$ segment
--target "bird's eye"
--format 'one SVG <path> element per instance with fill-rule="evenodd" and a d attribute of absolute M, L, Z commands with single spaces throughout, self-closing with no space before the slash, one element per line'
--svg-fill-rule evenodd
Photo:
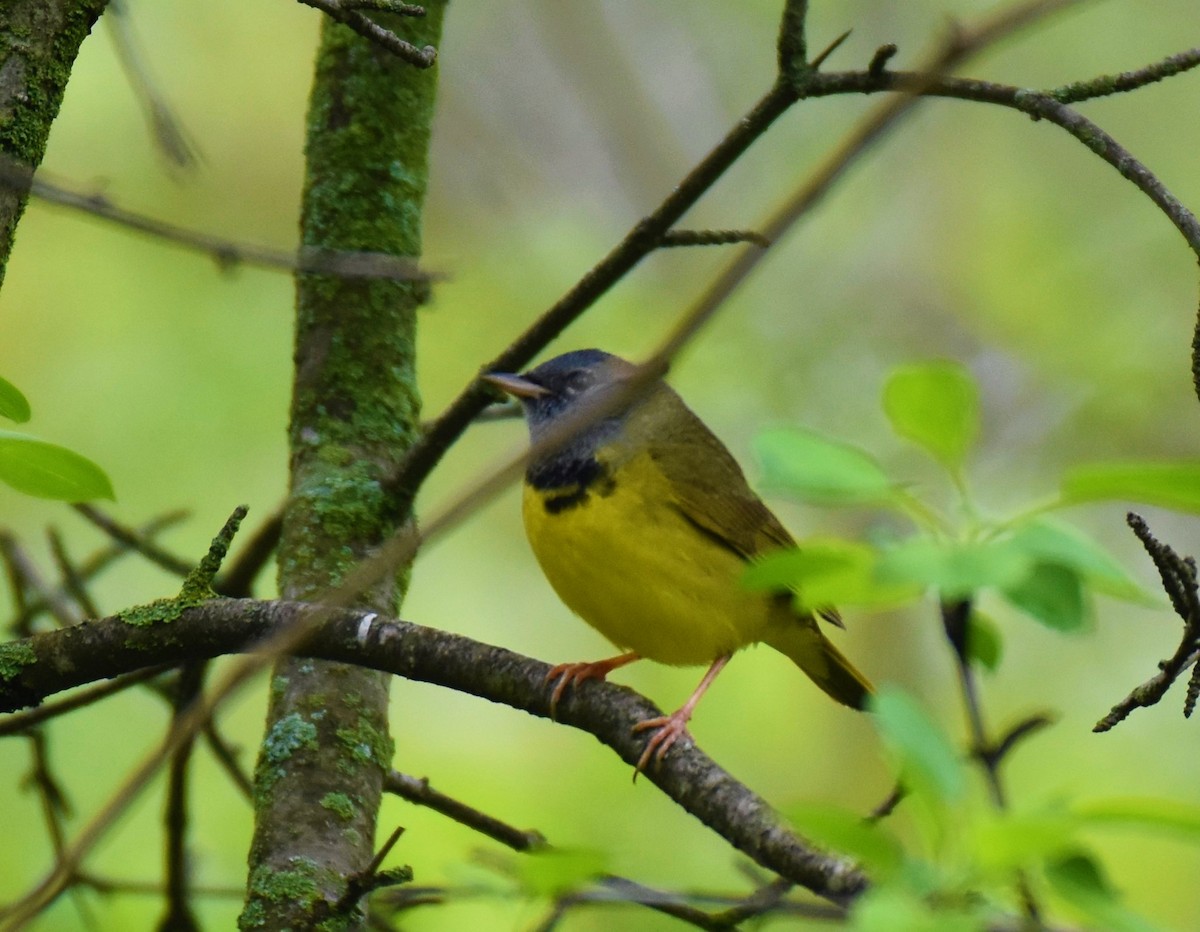
<path fill-rule="evenodd" d="M 591 377 L 587 370 L 580 369 L 572 372 L 567 376 L 564 386 L 567 392 L 573 394 L 581 392 L 589 386 L 591 382 Z"/>

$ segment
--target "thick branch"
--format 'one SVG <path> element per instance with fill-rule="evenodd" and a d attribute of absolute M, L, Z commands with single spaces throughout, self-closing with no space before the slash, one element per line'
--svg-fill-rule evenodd
<path fill-rule="evenodd" d="M 106 0 L 6 0 L 0 7 L 0 155 L 35 169 L 41 163 L 52 122 L 56 118 L 71 69 L 81 44 L 106 5 Z M 16 228 L 27 201 L 27 187 L 1 187 L 0 192 L 0 280 L 2 284 Z"/>
<path fill-rule="evenodd" d="M 11 710 L 36 703 L 57 692 L 153 664 L 176 663 L 244 651 L 299 620 L 310 607 L 302 603 L 218 599 L 185 611 L 171 623 L 132 625 L 114 617 L 63 630 L 44 633 L 0 647 L 0 708 Z M 331 613 L 307 638 L 299 654 L 358 665 L 462 691 L 549 719 L 549 694 L 544 686 L 547 664 L 453 634 L 368 613 L 341 611 Z M 733 778 L 696 747 L 678 746 L 648 778 L 681 806 L 759 864 L 835 902 L 846 903 L 865 888 L 866 878 L 845 861 L 819 852 L 791 832 L 765 802 Z M 587 683 L 569 693 L 556 708 L 558 721 L 592 734 L 632 766 L 641 754 L 644 742 L 630 731 L 635 723 L 661 712 L 634 691 L 613 684 Z"/>

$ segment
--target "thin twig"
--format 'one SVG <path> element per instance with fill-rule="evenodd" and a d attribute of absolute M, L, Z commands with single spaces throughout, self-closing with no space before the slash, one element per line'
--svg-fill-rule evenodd
<path fill-rule="evenodd" d="M 757 232 L 750 230 L 673 230 L 665 233 L 659 245 L 664 248 L 690 246 L 724 245 L 742 243 L 751 243 L 765 249 L 770 246 L 770 241 Z"/>
<path fill-rule="evenodd" d="M 277 249 L 202 233 L 118 207 L 102 195 L 81 193 L 47 181 L 40 172 L 35 178 L 30 169 L 5 156 L 0 156 L 0 186 L 25 191 L 42 201 L 85 213 L 134 231 L 207 255 L 224 271 L 243 265 L 289 272 L 304 272 L 351 279 L 357 278 L 405 281 L 432 281 L 439 277 L 420 270 L 415 259 L 374 252 L 331 250 L 305 246 L 295 250 Z"/>
<path fill-rule="evenodd" d="M 1056 716 L 1046 713 L 1039 713 L 1024 718 L 1013 726 L 997 741 L 989 747 L 978 749 L 977 753 L 989 769 L 997 769 L 1020 742 L 1055 722 Z"/>
<path fill-rule="evenodd" d="M 424 17 L 427 11 L 423 6 L 401 2 L 397 0 L 341 0 L 342 7 L 349 10 L 370 10 L 390 13 L 398 15 L 414 17 Z"/>
<path fill-rule="evenodd" d="M 198 149 L 193 139 L 183 126 L 164 94 L 158 88 L 144 59 L 130 20 L 130 12 L 124 0 L 109 0 L 104 18 L 119 61 L 134 95 L 142 109 L 159 149 L 174 166 L 184 169 L 194 168 L 199 162 Z"/>
<path fill-rule="evenodd" d="M 941 614 L 945 633 L 954 653 L 963 705 L 967 715 L 972 753 L 981 763 L 987 785 L 994 807 L 1001 811 L 1007 809 L 1007 796 L 998 767 L 1003 756 L 990 753 L 993 746 L 988 736 L 968 648 L 973 607 L 971 601 L 964 599 L 941 604 Z M 1035 927 L 1039 925 L 1042 911 L 1024 871 L 1018 869 L 1015 873 L 1015 882 L 1026 917 Z"/>
<path fill-rule="evenodd" d="M 36 789 L 42 805 L 43 813 L 56 857 L 61 857 L 65 848 L 63 822 L 63 818 L 71 815 L 71 806 L 60 783 L 54 775 L 49 764 L 47 741 L 45 733 L 39 729 L 26 734 L 30 740 L 33 760 L 32 769 L 26 780 L 26 785 L 32 786 Z"/>
<path fill-rule="evenodd" d="M 344 3 L 339 0 L 300 0 L 300 2 L 317 9 L 410 64 L 419 68 L 430 68 L 437 60 L 437 51 L 432 45 L 418 48 L 356 10 L 353 3 Z"/>
<path fill-rule="evenodd" d="M 382 871 L 381 865 L 405 831 L 404 826 L 397 826 L 364 869 L 351 875 L 348 879 L 345 891 L 334 906 L 334 911 L 338 913 L 347 913 L 354 909 L 362 897 L 381 887 L 392 886 L 409 882 L 413 876 L 412 868 L 406 866 Z"/>
<path fill-rule="evenodd" d="M 136 552 L 173 575 L 185 577 L 193 570 L 194 565 L 166 551 L 136 529 L 130 528 L 120 523 L 95 506 L 85 503 L 80 503 L 73 506 L 76 511 L 115 541 Z"/>
<path fill-rule="evenodd" d="M 253 800 L 253 782 L 238 760 L 236 750 L 230 746 L 217 729 L 214 722 L 211 718 L 202 728 L 202 732 L 211 752 L 244 797 L 248 800 Z"/>
<path fill-rule="evenodd" d="M 65 541 L 57 530 L 52 528 L 47 531 L 51 551 L 62 578 L 62 589 L 79 607 L 84 617 L 96 618 L 103 614 L 90 596 L 83 575 L 67 553 Z"/>
<path fill-rule="evenodd" d="M 545 837 L 539 831 L 519 829 L 463 803 L 432 788 L 427 779 L 414 777 L 392 770 L 385 777 L 383 787 L 386 792 L 392 793 L 408 801 L 434 810 L 517 851 L 526 851 L 544 848 L 547 844 Z"/>
<path fill-rule="evenodd" d="M 166 910 L 158 928 L 188 932 L 200 929 L 191 907 L 187 845 L 188 813 L 188 776 L 195 736 L 179 744 L 172 754 L 167 770 L 167 790 L 164 811 L 165 845 L 165 879 Z M 201 694 L 207 662 L 194 662 L 184 666 L 178 679 L 173 704 L 172 727 L 194 705 Z"/>
<path fill-rule="evenodd" d="M 258 576 L 269 563 L 278 545 L 282 529 L 283 512 L 281 508 L 270 516 L 250 537 L 243 545 L 237 555 L 214 582 L 213 587 L 219 594 L 234 598 L 248 597 L 252 595 L 253 585 Z"/>
<path fill-rule="evenodd" d="M 1195 48 L 1166 57 L 1160 61 L 1136 70 L 1110 76 L 1106 75 L 1087 81 L 1074 82 L 1043 92 L 1062 104 L 1071 104 L 1095 98 L 1131 91 L 1165 79 L 1196 67 L 1200 62 L 1200 48 Z"/>
<path fill-rule="evenodd" d="M 76 570 L 81 582 L 86 582 L 99 574 L 116 560 L 130 552 L 129 546 L 121 543 L 115 543 L 99 550 L 84 560 Z M 139 539 L 151 540 L 157 535 L 187 518 L 189 512 L 178 510 L 154 519 L 133 530 Z M 32 621 L 48 608 L 48 602 L 40 598 L 34 598 L 23 607 L 11 626 L 18 632 L 27 632 Z M 71 597 L 70 593 L 65 586 L 60 586 L 52 591 L 55 598 Z"/>
<path fill-rule="evenodd" d="M 1186 670 L 1200 665 L 1200 608 L 1198 604 L 1198 583 L 1195 563 L 1189 558 L 1181 558 L 1172 548 L 1155 537 L 1142 517 L 1130 511 L 1126 521 L 1142 543 L 1158 570 L 1163 587 L 1171 601 L 1173 607 L 1184 623 L 1180 643 L 1171 657 L 1159 663 L 1159 672 L 1135 688 L 1092 728 L 1095 733 L 1108 731 L 1124 720 L 1133 710 L 1155 705 Z M 1184 714 L 1189 716 L 1194 707 L 1200 683 L 1193 671 L 1185 697 Z"/>
<path fill-rule="evenodd" d="M 45 604 L 56 621 L 63 627 L 76 625 L 80 620 L 79 614 L 60 591 L 45 582 L 33 561 L 14 536 L 6 531 L 0 531 L 0 554 L 7 567 L 17 605 L 19 617 L 25 615 L 25 609 L 35 596 Z"/>
<path fill-rule="evenodd" d="M 110 680 L 82 690 L 75 694 L 58 702 L 45 704 L 23 712 L 11 714 L 0 720 L 0 737 L 26 732 L 51 719 L 87 706 L 158 676 L 172 669 L 174 665 L 159 665 L 119 675 Z"/>

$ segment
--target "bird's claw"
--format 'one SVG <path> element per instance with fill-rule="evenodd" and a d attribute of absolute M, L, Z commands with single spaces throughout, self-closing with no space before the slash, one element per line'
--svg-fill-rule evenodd
<path fill-rule="evenodd" d="M 550 697 L 549 709 L 551 719 L 556 721 L 556 712 L 558 703 L 569 686 L 577 685 L 587 680 L 604 681 L 609 673 L 638 659 L 638 655 L 632 651 L 618 656 L 595 662 L 579 662 L 559 664 L 551 668 L 544 678 L 544 682 L 557 681 Z"/>
<path fill-rule="evenodd" d="M 612 668 L 605 661 L 598 662 L 580 662 L 559 664 L 551 668 L 544 681 L 548 683 L 555 682 L 549 703 L 550 719 L 556 720 L 557 705 L 568 687 L 577 685 L 590 679 L 604 680 Z"/>
<path fill-rule="evenodd" d="M 691 714 L 686 714 L 683 708 L 672 714 L 645 720 L 634 725 L 632 731 L 636 733 L 654 729 L 635 767 L 633 778 L 635 782 L 638 774 L 644 771 L 651 762 L 657 767 L 671 748 L 681 737 L 692 740 L 687 728 L 687 723 Z"/>

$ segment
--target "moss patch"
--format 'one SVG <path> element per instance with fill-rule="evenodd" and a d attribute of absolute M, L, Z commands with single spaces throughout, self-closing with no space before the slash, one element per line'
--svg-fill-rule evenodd
<path fill-rule="evenodd" d="M 347 794 L 338 792 L 331 792 L 324 795 L 319 803 L 322 807 L 332 812 L 343 820 L 349 822 L 354 818 L 356 811 L 355 805 Z"/>
<path fill-rule="evenodd" d="M 20 674 L 24 668 L 36 662 L 37 656 L 33 648 L 27 641 L 17 641 L 5 644 L 0 644 L 0 679 L 11 680 Z"/>
<path fill-rule="evenodd" d="M 390 736 L 382 732 L 364 718 L 360 718 L 357 727 L 337 729 L 336 736 L 350 752 L 353 758 L 362 763 L 373 762 L 382 768 L 388 766 L 394 751 L 394 745 Z"/>
<path fill-rule="evenodd" d="M 116 617 L 126 624 L 142 627 L 158 624 L 168 624 L 178 619 L 184 611 L 202 604 L 214 596 L 210 590 L 205 596 L 189 595 L 158 599 L 142 605 L 132 607 L 118 612 Z"/>

